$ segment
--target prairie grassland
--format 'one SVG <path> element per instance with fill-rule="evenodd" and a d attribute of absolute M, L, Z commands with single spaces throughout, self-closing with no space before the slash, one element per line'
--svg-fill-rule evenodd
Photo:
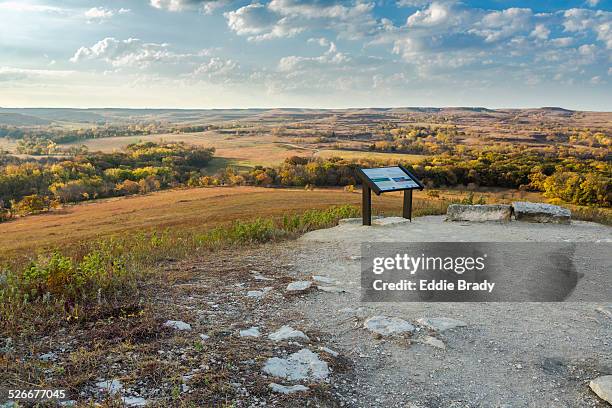
<path fill-rule="evenodd" d="M 366 159 L 389 160 L 401 160 L 405 163 L 415 163 L 427 156 L 413 154 L 391 153 L 379 152 L 357 151 L 350 150 L 330 149 L 323 149 L 315 153 L 316 157 L 326 158 L 335 157 L 340 157 L 344 159 Z"/>
<path fill-rule="evenodd" d="M 182 142 L 203 147 L 212 147 L 216 148 L 215 157 L 222 160 L 223 165 L 235 165 L 239 167 L 251 167 L 257 165 L 269 166 L 278 164 L 288 157 L 296 155 L 303 156 L 309 156 L 312 152 L 282 142 L 279 138 L 268 133 L 264 134 L 244 135 L 239 136 L 222 134 L 214 131 L 177 134 L 161 134 L 141 136 L 117 137 L 93 139 L 76 142 L 71 145 L 86 145 L 90 151 L 98 151 L 109 152 L 120 150 L 129 144 L 140 141 L 155 142 Z M 218 160 L 217 164 L 222 163 Z"/>

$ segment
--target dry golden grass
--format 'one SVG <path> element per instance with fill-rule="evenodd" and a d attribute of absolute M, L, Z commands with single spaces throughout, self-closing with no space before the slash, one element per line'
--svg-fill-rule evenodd
<path fill-rule="evenodd" d="M 136 196 L 108 199 L 68 206 L 50 213 L 25 217 L 0 224 L 0 235 L 6 238 L 0 241 L 0 258 L 7 258 L 14 254 L 46 249 L 115 234 L 130 233 L 141 230 L 159 230 L 167 228 L 194 229 L 205 230 L 239 219 L 246 220 L 261 217 L 274 217 L 301 212 L 315 208 L 326 208 L 333 205 L 350 204 L 359 205 L 361 198 L 360 193 L 349 193 L 339 189 L 330 189 L 310 191 L 299 189 L 270 189 L 255 187 L 217 187 L 213 188 L 181 189 L 158 192 L 143 196 Z M 376 208 L 384 211 L 399 210 L 401 206 L 401 198 L 398 194 L 373 198 Z"/>
<path fill-rule="evenodd" d="M 140 141 L 157 142 L 183 142 L 193 145 L 205 147 L 212 147 L 216 148 L 215 157 L 223 159 L 223 165 L 250 166 L 260 165 L 267 166 L 276 165 L 288 157 L 296 155 L 307 156 L 312 152 L 282 142 L 279 138 L 268 133 L 264 134 L 244 135 L 238 136 L 220 133 L 213 131 L 195 133 L 169 134 L 91 139 L 75 143 L 73 145 L 86 145 L 90 151 L 98 151 L 109 152 L 121 150 L 129 144 Z"/>

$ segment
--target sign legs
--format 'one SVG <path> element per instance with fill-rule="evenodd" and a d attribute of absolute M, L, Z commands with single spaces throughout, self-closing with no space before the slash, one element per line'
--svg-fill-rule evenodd
<path fill-rule="evenodd" d="M 362 215 L 363 225 L 371 226 L 371 188 L 364 183 L 362 185 Z"/>
<path fill-rule="evenodd" d="M 412 198 L 413 194 L 412 190 L 405 190 L 403 196 L 403 218 L 409 219 L 411 222 L 412 212 Z"/>

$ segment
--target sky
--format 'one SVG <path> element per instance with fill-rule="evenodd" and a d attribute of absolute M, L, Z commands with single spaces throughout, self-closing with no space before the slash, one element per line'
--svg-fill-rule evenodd
<path fill-rule="evenodd" d="M 289 107 L 320 108 L 431 106 L 480 106 L 494 108 L 558 106 L 570 109 L 612 111 L 612 0 L 512 0 L 342 0 L 64 0 L 0 0 L 0 107 L 122 107 L 145 108 L 208 108 Z"/>

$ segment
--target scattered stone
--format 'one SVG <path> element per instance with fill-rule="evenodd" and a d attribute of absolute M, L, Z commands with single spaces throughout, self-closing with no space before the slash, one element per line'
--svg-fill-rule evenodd
<path fill-rule="evenodd" d="M 516 220 L 539 223 L 550 223 L 569 224 L 571 217 L 571 211 L 562 207 L 554 205 L 541 203 L 521 202 L 513 202 L 512 205 Z"/>
<path fill-rule="evenodd" d="M 339 355 L 339 353 L 329 348 L 322 346 L 321 345 L 320 350 L 325 352 L 329 354 L 334 357 L 338 357 Z"/>
<path fill-rule="evenodd" d="M 320 381 L 326 379 L 329 374 L 329 369 L 327 363 L 320 359 L 318 355 L 305 348 L 297 352 L 290 355 L 286 359 L 275 357 L 268 359 L 263 367 L 263 371 L 268 374 L 277 377 L 284 378 L 291 381 L 308 380 Z"/>
<path fill-rule="evenodd" d="M 243 330 L 240 330 L 239 334 L 241 338 L 242 337 L 258 337 L 260 336 L 260 332 L 258 327 L 251 327 L 251 328 Z"/>
<path fill-rule="evenodd" d="M 332 293 L 344 293 L 347 291 L 342 288 L 335 286 L 317 286 L 317 289 L 325 292 Z"/>
<path fill-rule="evenodd" d="M 49 361 L 53 361 L 57 360 L 57 354 L 53 352 L 50 352 L 40 355 L 39 359 L 42 361 L 48 362 Z"/>
<path fill-rule="evenodd" d="M 597 378 L 593 380 L 591 380 L 589 385 L 593 392 L 599 396 L 603 400 L 611 404 L 612 404 L 612 375 L 606 375 Z"/>
<path fill-rule="evenodd" d="M 442 332 L 459 327 L 464 327 L 468 325 L 465 322 L 450 318 L 443 317 L 439 318 L 421 318 L 417 320 L 418 323 L 431 329 L 438 332 Z"/>
<path fill-rule="evenodd" d="M 294 281 L 296 282 L 292 282 L 287 286 L 286 290 L 289 292 L 299 292 L 304 291 L 308 289 L 312 286 L 312 282 L 308 281 Z"/>
<path fill-rule="evenodd" d="M 199 336 L 202 341 L 205 341 L 209 339 L 211 337 L 205 334 L 200 334 Z"/>
<path fill-rule="evenodd" d="M 188 331 L 192 329 L 190 324 L 186 323 L 182 321 L 168 320 L 163 325 L 163 326 L 175 329 L 175 330 L 184 331 Z"/>
<path fill-rule="evenodd" d="M 596 309 L 596 311 L 602 314 L 607 317 L 612 319 L 612 305 L 601 305 L 603 306 L 598 306 Z"/>
<path fill-rule="evenodd" d="M 112 379 L 114 380 L 109 380 L 101 381 L 96 383 L 96 387 L 102 392 L 106 392 L 110 394 L 111 395 L 113 395 L 117 393 L 123 389 L 123 387 L 122 383 L 118 380 Z"/>
<path fill-rule="evenodd" d="M 64 400 L 66 401 L 61 401 L 59 402 L 59 406 L 66 407 L 71 407 L 76 406 L 76 401 L 74 400 Z"/>
<path fill-rule="evenodd" d="M 291 326 L 283 326 L 268 336 L 269 339 L 275 341 L 275 342 L 290 339 L 300 338 L 306 341 L 310 341 L 309 340 L 308 336 L 301 331 L 293 329 Z"/>
<path fill-rule="evenodd" d="M 144 398 L 140 397 L 136 397 L 130 396 L 128 397 L 123 397 L 122 400 L 125 405 L 129 407 L 141 407 L 146 406 L 147 402 Z"/>
<path fill-rule="evenodd" d="M 371 317 L 364 322 L 364 328 L 365 328 L 374 333 L 383 336 L 388 336 L 397 334 L 401 334 L 406 332 L 410 333 L 414 332 L 415 328 L 413 325 L 402 319 L 394 317 L 380 316 L 381 315 Z"/>
<path fill-rule="evenodd" d="M 292 393 L 308 391 L 309 389 L 308 387 L 301 385 L 286 386 L 279 384 L 274 383 L 270 383 L 269 388 L 274 392 L 285 394 L 292 394 Z"/>
<path fill-rule="evenodd" d="M 446 349 L 446 346 L 444 342 L 434 337 L 425 335 L 427 336 L 423 336 L 420 340 L 421 343 L 424 344 L 440 349 Z"/>
<path fill-rule="evenodd" d="M 334 282 L 334 280 L 328 277 L 319 275 L 314 275 L 313 278 L 313 280 L 317 282 L 329 284 L 333 284 Z"/>
<path fill-rule="evenodd" d="M 252 290 L 247 292 L 247 297 L 258 298 L 258 299 L 263 297 L 273 289 L 272 287 L 265 287 L 261 290 Z"/>
<path fill-rule="evenodd" d="M 446 220 L 451 221 L 488 222 L 486 221 L 508 222 L 511 220 L 512 208 L 510 205 L 494 204 L 496 205 L 470 205 L 452 204 L 448 206 Z"/>

